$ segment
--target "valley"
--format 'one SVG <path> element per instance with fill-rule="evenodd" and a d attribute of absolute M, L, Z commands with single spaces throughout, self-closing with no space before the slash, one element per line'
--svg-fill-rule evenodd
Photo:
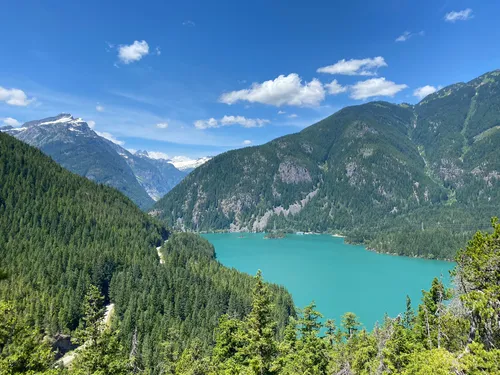
<path fill-rule="evenodd" d="M 500 34 L 498 1 L 235 1 L 24 1 L 7 1 L 1 8 L 2 57 L 0 61 L 0 375 L 500 375 Z"/>
<path fill-rule="evenodd" d="M 204 158 L 194 160 L 178 157 L 173 160 L 151 157 L 147 151 L 141 150 L 131 152 L 94 131 L 85 120 L 65 113 L 40 120 L 30 121 L 18 127 L 6 126 L 0 128 L 0 132 L 4 132 L 40 149 L 65 168 L 98 183 L 102 183 L 115 188 L 123 193 L 144 210 L 150 209 L 154 202 L 160 199 L 196 167 L 210 159 Z"/>
<path fill-rule="evenodd" d="M 345 108 L 297 133 L 281 137 L 263 145 L 230 151 L 217 156 L 195 170 L 154 206 L 155 214 L 176 229 L 201 231 L 260 232 L 274 228 L 291 232 L 345 233 L 347 242 L 359 243 L 380 252 L 426 258 L 453 259 L 455 253 L 475 231 L 489 229 L 488 218 L 498 214 L 500 197 L 500 135 L 496 110 L 500 105 L 500 71 L 496 70 L 465 83 L 450 85 L 426 97 L 416 105 L 373 102 Z"/>

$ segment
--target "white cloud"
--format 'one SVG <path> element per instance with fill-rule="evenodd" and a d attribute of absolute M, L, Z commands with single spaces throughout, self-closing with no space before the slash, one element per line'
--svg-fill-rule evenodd
<path fill-rule="evenodd" d="M 222 94 L 219 100 L 223 103 L 228 104 L 233 104 L 239 101 L 246 101 L 278 106 L 286 105 L 295 106 L 318 106 L 325 97 L 325 91 L 320 81 L 316 79 L 302 84 L 302 80 L 296 73 L 292 73 L 287 76 L 281 75 L 273 80 L 269 80 L 262 83 L 255 83 L 248 89 L 230 92 Z"/>
<path fill-rule="evenodd" d="M 429 95 L 437 91 L 438 90 L 436 87 L 429 85 L 425 85 L 427 86 L 420 87 L 414 90 L 413 94 L 414 96 L 419 98 L 420 100 Z"/>
<path fill-rule="evenodd" d="M 5 117 L 7 118 L 3 118 L 2 121 L 4 125 L 13 126 L 13 127 L 21 125 L 21 123 L 17 120 L 13 118 L 9 117 Z"/>
<path fill-rule="evenodd" d="M 290 115 L 286 117 L 290 118 L 296 118 L 299 116 L 296 114 L 290 114 Z"/>
<path fill-rule="evenodd" d="M 472 13 L 473 13 L 472 9 L 468 8 L 467 9 L 459 11 L 453 11 L 448 13 L 444 16 L 445 21 L 453 23 L 457 21 L 465 21 L 470 19 L 474 17 Z"/>
<path fill-rule="evenodd" d="M 34 98 L 28 99 L 27 95 L 22 90 L 13 88 L 11 89 L 4 88 L 0 86 L 0 101 L 3 101 L 9 105 L 16 106 L 26 106 L 35 100 Z"/>
<path fill-rule="evenodd" d="M 196 25 L 194 21 L 190 20 L 187 20 L 183 22 L 182 25 L 184 26 L 191 27 L 195 27 Z"/>
<path fill-rule="evenodd" d="M 92 129 L 94 129 L 96 124 L 95 121 L 91 120 L 89 121 L 87 121 L 88 126 Z"/>
<path fill-rule="evenodd" d="M 167 122 L 161 122 L 163 123 L 159 123 L 155 126 L 161 129 L 167 129 L 169 125 Z"/>
<path fill-rule="evenodd" d="M 100 112 L 104 112 L 105 108 L 101 105 L 98 104 L 96 107 L 96 111 Z"/>
<path fill-rule="evenodd" d="M 270 122 L 269 120 L 256 118 L 257 119 L 246 118 L 243 116 L 229 116 L 225 115 L 220 121 L 222 125 L 229 125 L 238 124 L 242 126 L 247 128 L 256 127 L 261 127 Z"/>
<path fill-rule="evenodd" d="M 107 132 L 102 132 L 96 131 L 96 134 L 116 144 L 121 146 L 125 144 L 125 142 L 118 140 L 111 134 Z"/>
<path fill-rule="evenodd" d="M 281 115 L 286 114 L 286 111 L 280 110 L 278 111 L 278 115 Z"/>
<path fill-rule="evenodd" d="M 250 140 L 245 140 L 241 143 L 244 145 L 248 145 L 252 144 L 252 141 Z"/>
<path fill-rule="evenodd" d="M 207 120 L 198 120 L 194 122 L 194 126 L 198 129 L 203 129 L 220 127 L 219 126 L 217 119 L 211 118 Z"/>
<path fill-rule="evenodd" d="M 155 52 L 155 54 L 159 56 L 161 55 L 161 51 L 160 47 L 156 47 Z"/>
<path fill-rule="evenodd" d="M 345 86 L 340 85 L 337 80 L 333 80 L 333 81 L 329 83 L 324 85 L 330 95 L 336 95 L 347 91 L 347 87 Z"/>
<path fill-rule="evenodd" d="M 144 56 L 149 55 L 149 47 L 148 43 L 144 40 L 140 41 L 135 41 L 130 45 L 123 45 L 119 47 L 118 52 L 118 57 L 124 64 L 128 64 L 133 62 L 138 61 Z"/>
<path fill-rule="evenodd" d="M 332 65 L 327 66 L 317 69 L 318 74 L 319 73 L 337 74 L 344 75 L 354 75 L 371 76 L 376 75 L 376 69 L 382 67 L 386 67 L 388 66 L 383 57 L 379 56 L 378 57 L 361 59 L 355 59 L 347 60 L 343 59 Z"/>
<path fill-rule="evenodd" d="M 424 36 L 425 34 L 424 30 L 417 33 L 413 33 L 409 31 L 405 31 L 404 33 L 397 38 L 396 39 L 395 41 L 398 42 L 404 42 L 414 36 Z"/>
<path fill-rule="evenodd" d="M 364 81 L 360 81 L 355 84 L 351 87 L 351 98 L 356 99 L 366 99 L 371 97 L 382 96 L 387 96 L 392 97 L 400 91 L 408 87 L 406 84 L 397 84 L 384 78 L 374 78 Z"/>
<path fill-rule="evenodd" d="M 233 125 L 237 124 L 247 128 L 257 127 L 261 127 L 270 122 L 269 120 L 256 118 L 254 119 L 250 118 L 246 118 L 243 116 L 229 116 L 225 115 L 222 119 L 218 120 L 211 118 L 207 120 L 198 120 L 194 122 L 194 126 L 198 129 L 218 128 L 220 127 Z"/>

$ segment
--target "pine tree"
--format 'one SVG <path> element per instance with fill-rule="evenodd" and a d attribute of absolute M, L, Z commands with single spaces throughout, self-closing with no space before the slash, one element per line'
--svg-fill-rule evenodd
<path fill-rule="evenodd" d="M 264 282 L 260 269 L 255 277 L 255 284 L 252 295 L 252 308 L 246 320 L 245 324 L 246 334 L 248 338 L 248 343 L 243 350 L 248 355 L 250 368 L 252 369 L 253 373 L 262 375 L 269 374 L 272 363 L 277 353 L 277 345 L 275 340 L 276 330 L 276 324 L 273 320 L 272 315 L 272 307 L 270 294 L 267 286 Z"/>

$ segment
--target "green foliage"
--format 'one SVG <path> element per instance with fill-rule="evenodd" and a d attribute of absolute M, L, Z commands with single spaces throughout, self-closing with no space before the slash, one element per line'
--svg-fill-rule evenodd
<path fill-rule="evenodd" d="M 469 335 L 469 341 L 477 340 L 483 343 L 487 349 L 500 348 L 500 311 L 499 307 L 500 301 L 500 224 L 496 217 L 492 221 L 494 232 L 490 234 L 479 232 L 475 235 L 466 248 L 457 254 L 457 267 L 455 274 L 463 293 L 460 297 L 465 306 L 470 313 L 471 323 Z"/>
<path fill-rule="evenodd" d="M 198 337 L 204 349 L 213 346 L 213 330 L 217 325 L 220 316 L 227 313 L 240 319 L 251 311 L 252 277 L 224 267 L 216 261 L 213 246 L 207 241 L 194 234 L 177 234 L 169 237 L 169 232 L 153 218 L 142 212 L 128 199 L 114 189 L 96 184 L 65 170 L 39 151 L 1 132 L 0 138 L 0 266 L 3 275 L 0 284 L 0 300 L 16 300 L 17 309 L 27 325 L 50 337 L 62 333 L 78 336 L 78 331 L 83 332 L 84 342 L 90 336 L 101 338 L 95 325 L 102 313 L 104 305 L 115 304 L 116 318 L 113 322 L 113 333 L 102 345 L 110 350 L 120 345 L 126 353 L 134 352 L 133 368 L 155 374 L 159 372 L 163 342 L 167 341 L 172 328 L 178 332 L 179 354 Z M 271 313 L 279 333 L 283 330 L 289 315 L 295 313 L 291 297 L 282 287 L 271 285 L 269 289 L 273 306 Z M 166 264 L 160 264 L 156 248 L 169 238 L 162 248 Z M 89 306 L 100 306 L 90 315 Z"/>
<path fill-rule="evenodd" d="M 468 282 L 469 288 L 473 283 L 483 291 L 489 290 L 487 307 L 481 301 L 476 305 L 471 305 L 472 301 L 477 302 L 475 290 L 459 288 L 454 290 L 447 290 L 439 279 L 434 279 L 429 290 L 422 292 L 422 300 L 416 315 L 411 308 L 411 301 L 407 297 L 405 313 L 395 318 L 386 317 L 382 325 L 378 325 L 370 332 L 360 328 L 360 324 L 354 313 L 347 313 L 342 317 L 341 329 L 331 320 L 322 323 L 313 303 L 305 307 L 297 319 L 291 317 L 282 337 L 278 338 L 261 327 L 272 327 L 272 322 L 268 320 L 271 302 L 268 298 L 260 273 L 256 276 L 251 313 L 242 320 L 223 316 L 216 331 L 216 343 L 214 349 L 202 356 L 200 351 L 187 349 L 177 362 L 175 374 L 273 374 L 280 375 L 305 374 L 316 375 L 337 374 L 365 375 L 382 374 L 423 375 L 431 374 L 458 375 L 500 374 L 500 352 L 497 341 L 487 341 L 495 338 L 496 321 L 484 321 L 485 327 L 476 326 L 475 336 L 468 340 L 469 332 L 468 328 L 474 325 L 475 309 L 479 309 L 480 321 L 492 319 L 500 313 L 499 297 L 494 293 L 497 285 L 498 225 L 494 220 L 494 234 L 477 234 L 465 250 L 459 251 L 456 274 Z"/>
<path fill-rule="evenodd" d="M 26 321 L 20 318 L 19 312 L 12 303 L 8 303 L 4 301 L 0 301 L 0 374 L 4 375 L 25 374 L 33 374 L 56 375 L 59 371 L 50 369 L 54 359 L 54 355 L 48 343 L 42 340 L 42 334 L 37 330 L 30 327 Z"/>
<path fill-rule="evenodd" d="M 296 319 L 290 296 L 280 286 L 265 284 L 259 271 L 255 279 L 224 267 L 216 261 L 213 246 L 195 234 L 179 233 L 169 236 L 163 227 L 134 207 L 131 202 L 112 189 L 97 185 L 65 171 L 39 152 L 0 133 L 0 247 L 3 270 L 0 285 L 0 374 L 88 375 L 127 374 L 220 375 L 278 375 L 307 374 L 311 375 L 428 374 L 500 374 L 500 290 L 500 224 L 494 219 L 492 233 L 478 232 L 463 250 L 459 251 L 454 275 L 457 287 L 450 291 L 436 278 L 428 291 L 423 291 L 421 303 L 415 315 L 407 298 L 405 314 L 394 318 L 387 318 L 370 332 L 363 329 L 355 314 L 350 312 L 343 316 L 340 329 L 332 320 L 323 323 L 314 303 L 307 305 Z M 59 370 L 53 367 L 55 353 L 43 337 L 61 331 L 80 336 L 82 343 L 70 368 Z M 111 302 L 116 305 L 110 326 L 103 323 L 103 307 Z M 155 248 L 168 236 L 168 240 L 160 249 L 165 263 L 160 264 Z"/>

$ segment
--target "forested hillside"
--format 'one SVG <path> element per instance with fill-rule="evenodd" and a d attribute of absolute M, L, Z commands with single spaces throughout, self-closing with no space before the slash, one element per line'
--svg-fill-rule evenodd
<path fill-rule="evenodd" d="M 487 218 L 498 214 L 500 198 L 500 71 L 493 71 L 469 82 L 450 86 L 428 96 L 415 106 L 375 102 L 345 108 L 299 133 L 279 138 L 264 145 L 228 152 L 214 158 L 194 171 L 180 184 L 156 204 L 153 212 L 176 228 L 199 230 L 261 231 L 275 227 L 282 230 L 345 233 L 348 241 L 361 242 L 376 250 L 414 256 L 453 258 L 455 252 L 476 230 L 488 228 Z"/>
<path fill-rule="evenodd" d="M 346 312 L 339 323 L 329 319 L 324 322 L 322 314 L 316 310 L 314 302 L 304 308 L 296 319 L 292 317 L 282 339 L 275 340 L 276 322 L 272 317 L 272 305 L 267 287 L 263 284 L 261 274 L 257 275 L 253 294 L 252 311 L 242 320 L 223 315 L 215 332 L 216 344 L 212 352 L 205 357 L 195 346 L 188 348 L 180 355 L 167 352 L 165 373 L 178 375 L 193 374 L 253 374 L 296 375 L 300 374 L 319 375 L 373 375 L 377 374 L 428 375 L 499 375 L 500 369 L 500 224 L 494 219 L 492 234 L 477 232 L 465 249 L 458 252 L 456 268 L 453 273 L 456 283 L 454 289 L 447 289 L 438 278 L 434 279 L 428 291 L 422 291 L 422 298 L 417 310 L 413 310 L 409 298 L 406 299 L 406 310 L 396 317 L 387 317 L 370 332 L 366 330 L 353 312 Z"/>
<path fill-rule="evenodd" d="M 88 328 L 89 316 L 85 297 L 95 287 L 104 304 L 115 303 L 113 327 L 119 330 L 115 337 L 124 354 L 134 350 L 136 365 L 154 374 L 158 373 L 162 344 L 172 332 L 176 332 L 179 351 L 196 339 L 204 349 L 213 345 L 213 329 L 222 313 L 241 318 L 250 311 L 252 277 L 222 267 L 216 260 L 213 248 L 206 240 L 191 234 L 170 235 L 166 228 L 144 213 L 127 198 L 117 191 L 68 172 L 38 150 L 4 134 L 0 134 L 0 295 L 2 315 L 0 319 L 0 374 L 20 373 L 49 366 L 54 358 L 49 348 L 36 346 L 44 335 L 56 342 L 65 333 L 76 337 L 75 331 Z M 281 287 L 271 286 L 275 307 L 272 313 L 283 328 L 289 315 L 294 313 L 290 295 Z M 156 248 L 169 238 L 163 249 L 165 264 L 160 264 Z M 41 352 L 35 359 L 35 349 Z"/>
<path fill-rule="evenodd" d="M 127 196 L 141 208 L 145 210 L 150 208 L 154 202 L 164 195 L 184 177 L 186 173 L 175 168 L 175 166 L 165 160 L 157 160 L 149 158 L 147 153 L 136 155 L 97 133 L 83 120 L 64 113 L 57 116 L 28 122 L 19 127 L 0 127 L 0 132 L 5 132 L 29 144 L 38 148 L 68 170 L 88 178 L 93 181 L 113 187 L 117 189 Z"/>

